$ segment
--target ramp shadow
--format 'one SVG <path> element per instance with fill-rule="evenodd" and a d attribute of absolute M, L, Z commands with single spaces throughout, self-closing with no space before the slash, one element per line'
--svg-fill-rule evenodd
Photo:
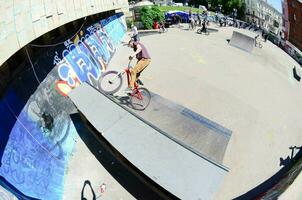
<path fill-rule="evenodd" d="M 73 122 L 80 137 L 92 153 L 107 171 L 132 195 L 137 199 L 144 199 L 148 200 L 161 199 L 179 199 L 173 195 L 153 181 L 139 170 L 127 160 L 112 146 L 101 135 L 80 113 L 76 113 L 71 115 L 70 116 Z"/>

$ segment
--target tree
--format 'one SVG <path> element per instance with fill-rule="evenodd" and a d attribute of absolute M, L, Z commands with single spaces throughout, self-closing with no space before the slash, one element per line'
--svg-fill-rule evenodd
<path fill-rule="evenodd" d="M 164 18 L 164 14 L 157 6 L 153 6 L 150 8 L 146 6 L 145 6 L 140 9 L 140 17 L 143 24 L 146 29 L 152 29 L 153 23 L 155 21 L 162 21 Z"/>
<path fill-rule="evenodd" d="M 202 5 L 208 7 L 208 0 L 191 0 L 188 2 L 189 6 L 199 7 L 199 5 Z"/>
<path fill-rule="evenodd" d="M 224 10 L 224 14 L 231 14 L 234 8 L 236 8 L 238 12 L 237 13 L 239 18 L 243 18 L 245 13 L 245 5 L 244 0 L 208 0 L 211 5 L 211 8 L 215 10 L 218 10 L 218 6 L 221 5 L 222 5 L 222 10 Z"/>

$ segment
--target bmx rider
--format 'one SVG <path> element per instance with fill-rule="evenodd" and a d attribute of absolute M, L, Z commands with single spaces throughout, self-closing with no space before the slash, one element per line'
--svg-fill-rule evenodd
<path fill-rule="evenodd" d="M 143 44 L 139 42 L 131 41 L 129 45 L 134 51 L 134 53 L 129 56 L 129 60 L 131 60 L 135 57 L 137 58 L 137 62 L 135 66 L 131 69 L 131 79 L 127 89 L 126 88 L 126 92 L 132 92 L 133 88 L 134 90 L 134 85 L 140 75 L 141 72 L 150 64 L 151 60 L 151 58 L 146 48 Z"/>

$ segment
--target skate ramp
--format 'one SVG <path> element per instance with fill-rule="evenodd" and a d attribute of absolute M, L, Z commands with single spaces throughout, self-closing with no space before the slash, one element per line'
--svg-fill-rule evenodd
<path fill-rule="evenodd" d="M 220 186 L 225 175 L 227 174 L 228 170 L 222 166 L 218 165 L 199 155 L 193 152 L 166 136 L 160 129 L 156 128 L 123 106 L 119 105 L 112 99 L 105 96 L 88 84 L 83 84 L 70 92 L 69 96 L 77 108 L 108 142 L 130 162 L 143 173 L 159 185 L 174 195 L 181 199 L 212 199 Z"/>
<path fill-rule="evenodd" d="M 229 43 L 230 45 L 241 49 L 250 53 L 252 52 L 255 45 L 255 39 L 252 37 L 236 31 L 233 31 L 232 37 Z"/>
<path fill-rule="evenodd" d="M 233 133 L 229 130 L 199 114 L 181 105 L 175 103 L 159 95 L 152 93 L 152 99 L 149 105 L 144 112 L 138 111 L 133 111 L 138 115 L 145 120 L 153 124 L 168 135 L 172 139 L 198 154 L 201 154 L 207 157 L 208 159 L 221 165 L 223 162 L 224 155 L 230 138 Z"/>

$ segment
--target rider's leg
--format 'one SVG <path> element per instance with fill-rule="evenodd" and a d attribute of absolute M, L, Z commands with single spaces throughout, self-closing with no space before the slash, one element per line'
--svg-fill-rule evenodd
<path fill-rule="evenodd" d="M 151 60 L 149 59 L 144 59 L 144 58 L 137 62 L 137 63 L 133 69 L 131 71 L 131 78 L 129 87 L 133 89 L 134 87 L 134 83 L 136 82 L 137 78 L 137 74 L 141 72 L 143 70 L 149 65 Z"/>
<path fill-rule="evenodd" d="M 133 39 L 136 43 L 138 40 L 138 35 L 137 34 L 133 36 Z"/>

